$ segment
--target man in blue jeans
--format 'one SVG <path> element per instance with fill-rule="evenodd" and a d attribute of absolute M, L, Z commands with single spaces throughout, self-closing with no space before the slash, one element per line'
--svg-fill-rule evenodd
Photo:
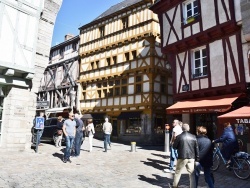
<path fill-rule="evenodd" d="M 108 143 L 111 149 L 110 136 L 112 132 L 112 125 L 109 121 L 108 123 L 108 118 L 105 118 L 105 123 L 103 124 L 104 138 L 104 147 L 105 151 L 103 152 L 107 152 L 107 145 Z"/>
<path fill-rule="evenodd" d="M 175 149 L 171 146 L 173 145 L 176 138 L 176 137 L 182 133 L 182 122 L 178 121 L 180 120 L 175 119 L 172 124 L 173 125 L 172 136 L 170 142 L 170 162 L 169 169 L 165 169 L 162 171 L 167 172 L 168 172 L 172 173 L 174 169 L 173 170 L 174 166 L 174 161 L 178 158 L 178 154 L 177 149 Z"/>
<path fill-rule="evenodd" d="M 76 128 L 76 132 L 74 146 L 75 146 L 74 157 L 78 157 L 80 155 L 80 151 L 82 142 L 85 138 L 85 127 L 83 122 L 80 118 L 78 113 L 75 113 Z"/>
<path fill-rule="evenodd" d="M 64 153 L 63 162 L 66 163 L 67 161 L 71 163 L 70 156 L 72 147 L 74 142 L 76 131 L 76 122 L 74 120 L 74 114 L 69 114 L 69 119 L 65 120 L 65 121 L 63 125 L 63 131 L 65 136 L 66 142 L 66 148 Z"/>

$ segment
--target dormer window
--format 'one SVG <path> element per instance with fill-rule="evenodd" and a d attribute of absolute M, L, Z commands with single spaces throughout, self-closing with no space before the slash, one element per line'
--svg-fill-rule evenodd
<path fill-rule="evenodd" d="M 198 10 L 198 1 L 196 0 L 189 0 L 183 3 L 183 10 L 184 10 L 183 14 L 184 20 L 184 24 L 188 24 L 196 20 L 197 17 L 199 13 Z"/>

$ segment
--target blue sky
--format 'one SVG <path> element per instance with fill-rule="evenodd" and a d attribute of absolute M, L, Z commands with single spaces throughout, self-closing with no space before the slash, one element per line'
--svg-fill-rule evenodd
<path fill-rule="evenodd" d="M 64 36 L 69 33 L 75 35 L 75 36 L 79 34 L 79 32 L 78 28 L 90 22 L 96 18 L 102 13 L 112 6 L 123 1 L 124 0 L 63 0 L 63 2 L 56 19 L 53 35 L 52 43 L 52 47 L 64 41 Z"/>

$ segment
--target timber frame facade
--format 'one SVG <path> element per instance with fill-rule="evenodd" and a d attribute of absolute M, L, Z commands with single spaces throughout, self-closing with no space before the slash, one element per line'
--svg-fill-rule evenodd
<path fill-rule="evenodd" d="M 241 26 L 246 20 L 242 22 L 241 5 L 241 1 L 225 0 L 214 0 L 209 1 L 205 0 L 165 0 L 163 1 L 157 1 L 150 9 L 157 13 L 159 18 L 161 30 L 161 47 L 164 54 L 166 54 L 173 70 L 173 92 L 175 102 L 179 102 L 179 106 L 187 100 L 196 100 L 196 104 L 204 100 L 210 100 L 210 104 L 218 100 L 223 100 L 234 94 L 238 95 L 227 110 L 233 110 L 245 105 L 249 104 L 249 85 L 250 81 L 249 70 L 250 67 L 249 62 L 249 42 L 242 31 L 242 27 L 247 28 L 250 26 Z M 202 106 L 193 109 L 189 108 L 175 109 L 173 104 L 173 108 L 168 108 L 167 113 L 173 114 L 178 117 L 183 121 L 191 124 L 193 133 L 195 133 L 195 126 L 202 125 L 207 126 L 210 132 L 210 138 L 217 137 L 222 129 L 222 126 L 212 128 L 213 123 L 217 124 L 217 117 L 226 111 L 206 107 Z M 216 97 L 217 99 L 213 101 L 211 97 Z M 218 106 L 218 103 L 214 103 L 214 107 Z"/>
<path fill-rule="evenodd" d="M 79 101 L 78 94 L 78 85 L 77 81 L 79 78 L 79 58 L 78 54 L 79 42 L 79 36 L 65 35 L 65 41 L 57 45 L 52 47 L 50 51 L 50 58 L 49 63 L 44 72 L 44 76 L 41 80 L 38 95 L 38 101 L 48 101 L 49 105 L 48 108 L 51 112 L 53 108 L 69 107 L 69 109 L 75 109 L 79 108 L 79 103 L 76 101 Z"/>
<path fill-rule="evenodd" d="M 97 134 L 102 135 L 102 124 L 106 116 L 110 118 L 113 128 L 112 137 L 122 141 L 134 141 L 148 143 L 158 142 L 162 143 L 164 138 L 164 131 L 166 119 L 165 108 L 172 104 L 172 83 L 170 67 L 160 49 L 159 26 L 157 16 L 148 8 L 155 2 L 151 0 L 126 0 L 110 8 L 93 21 L 79 28 L 80 30 L 80 44 L 79 48 L 80 64 L 80 77 L 79 81 L 80 85 L 80 109 L 82 114 L 92 114 Z"/>

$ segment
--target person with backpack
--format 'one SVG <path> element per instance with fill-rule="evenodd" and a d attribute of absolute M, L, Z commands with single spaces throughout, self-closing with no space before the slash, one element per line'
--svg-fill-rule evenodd
<path fill-rule="evenodd" d="M 74 148 L 73 157 L 79 157 L 80 153 L 81 146 L 82 142 L 85 138 L 85 127 L 83 122 L 80 118 L 79 114 L 77 113 L 75 113 L 76 130 L 76 132 L 74 144 Z"/>

